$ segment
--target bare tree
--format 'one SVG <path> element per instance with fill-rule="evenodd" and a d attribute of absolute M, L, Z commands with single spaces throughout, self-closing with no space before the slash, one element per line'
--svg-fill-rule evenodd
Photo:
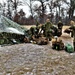
<path fill-rule="evenodd" d="M 53 5 L 53 0 L 50 0 L 50 2 L 48 2 L 48 5 L 51 13 L 52 13 Z"/>
<path fill-rule="evenodd" d="M 49 16 L 52 22 L 53 22 L 54 12 L 53 11 L 54 7 L 54 3 L 53 0 L 50 0 L 47 4 L 49 8 L 50 12 L 49 11 Z"/>
<path fill-rule="evenodd" d="M 20 11 L 16 13 L 13 20 L 18 23 L 22 25 L 24 24 L 25 18 L 25 12 L 21 9 Z"/>
<path fill-rule="evenodd" d="M 12 17 L 12 0 L 7 0 L 7 16 L 10 20 Z"/>
<path fill-rule="evenodd" d="M 2 11 L 2 15 L 4 15 L 5 17 L 6 13 L 6 3 L 4 2 L 2 3 L 0 3 L 0 10 Z"/>
<path fill-rule="evenodd" d="M 55 13 L 56 13 L 55 19 L 56 23 L 60 20 L 62 20 L 62 18 L 66 16 L 64 16 L 65 7 L 62 8 L 63 3 L 64 4 L 68 4 L 69 3 L 65 0 L 50 0 L 50 2 L 48 3 L 50 10 L 51 14 L 52 12 L 52 10 L 55 9 Z"/>
<path fill-rule="evenodd" d="M 0 3 L 0 17 L 3 13 L 4 16 L 5 12 L 4 7 L 5 9 L 5 3 Z"/>
<path fill-rule="evenodd" d="M 73 16 L 75 8 L 75 0 L 70 0 L 70 4 L 69 13 L 69 17 L 70 19 L 74 17 Z"/>
<path fill-rule="evenodd" d="M 30 1 L 26 0 L 22 0 L 24 5 L 27 5 L 29 7 L 32 18 L 34 15 L 33 6 L 33 2 L 35 1 L 29 0 Z"/>
<path fill-rule="evenodd" d="M 39 16 L 41 24 L 42 23 L 46 22 L 45 21 L 44 17 L 47 15 L 45 15 L 46 13 L 46 5 L 47 7 L 46 2 L 49 0 L 32 0 L 35 1 L 39 1 L 40 2 L 40 6 L 37 7 L 37 5 L 35 5 L 34 11 L 36 11 Z"/>
<path fill-rule="evenodd" d="M 6 4 L 5 5 L 7 8 L 7 17 L 11 19 L 12 18 L 12 14 L 14 11 L 16 15 L 18 6 L 22 5 L 22 2 L 18 0 L 6 0 Z M 4 9 L 4 11 L 5 11 L 5 10 Z"/>
<path fill-rule="evenodd" d="M 18 0 L 12 0 L 13 5 L 13 9 L 14 9 L 16 13 L 17 11 L 18 6 L 22 5 L 22 1 Z"/>

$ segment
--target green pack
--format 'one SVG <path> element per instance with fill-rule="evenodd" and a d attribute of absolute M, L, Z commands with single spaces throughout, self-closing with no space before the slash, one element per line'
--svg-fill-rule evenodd
<path fill-rule="evenodd" d="M 74 51 L 74 49 L 71 44 L 67 44 L 65 48 L 65 50 L 69 53 L 73 53 Z"/>

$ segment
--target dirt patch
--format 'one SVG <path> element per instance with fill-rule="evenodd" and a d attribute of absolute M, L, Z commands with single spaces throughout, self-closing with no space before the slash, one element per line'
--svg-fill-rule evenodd
<path fill-rule="evenodd" d="M 51 40 L 50 43 L 48 45 L 44 45 L 28 44 L 30 43 L 26 44 L 27 43 L 22 44 L 18 44 L 10 46 L 0 47 L 0 75 L 74 75 L 75 73 L 75 53 L 71 53 L 71 54 L 68 53 L 63 50 L 59 51 L 54 50 L 50 47 L 52 47 L 51 44 Z M 67 36 L 64 32 L 61 37 L 58 37 L 62 39 L 64 43 L 67 43 L 69 41 L 71 43 L 72 43 L 72 39 L 68 34 Z"/>
<path fill-rule="evenodd" d="M 74 54 L 70 54 L 64 51 L 65 50 L 60 51 L 52 50 L 51 48 L 51 44 L 41 46 L 33 44 L 17 44 L 19 45 L 8 46 L 0 48 L 0 61 L 1 59 L 0 64 L 0 75 L 57 75 L 55 74 L 60 75 L 72 75 L 70 74 L 74 75 L 75 71 L 74 72 L 75 66 L 74 67 L 75 62 L 75 56 Z"/>

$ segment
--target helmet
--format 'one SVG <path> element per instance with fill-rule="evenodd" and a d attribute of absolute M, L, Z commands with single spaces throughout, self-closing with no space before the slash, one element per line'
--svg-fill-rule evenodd
<path fill-rule="evenodd" d="M 70 22 L 71 25 L 74 25 L 75 23 L 72 19 Z"/>
<path fill-rule="evenodd" d="M 62 21 L 57 22 L 60 23 L 62 23 Z"/>
<path fill-rule="evenodd" d="M 47 19 L 46 22 L 50 22 L 50 19 Z"/>
<path fill-rule="evenodd" d="M 54 36 L 55 39 L 59 38 L 57 37 L 59 36 Z"/>

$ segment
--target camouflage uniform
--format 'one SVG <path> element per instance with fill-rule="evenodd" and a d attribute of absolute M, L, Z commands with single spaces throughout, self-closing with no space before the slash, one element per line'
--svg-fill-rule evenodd
<path fill-rule="evenodd" d="M 38 38 L 39 34 L 39 31 L 40 27 L 38 26 L 34 27 L 31 27 L 29 31 L 31 32 L 29 34 L 30 38 L 31 40 L 33 36 L 36 38 Z"/>
<path fill-rule="evenodd" d="M 73 33 L 73 39 L 74 37 L 73 42 L 74 50 L 75 52 L 75 26 L 74 21 L 70 21 L 74 23 L 70 23 L 73 25 L 68 29 L 72 29 Z"/>
<path fill-rule="evenodd" d="M 36 26 L 40 25 L 39 24 L 38 20 L 37 22 L 36 20 Z"/>
<path fill-rule="evenodd" d="M 48 38 L 49 37 L 48 34 L 52 26 L 52 23 L 50 22 L 46 22 L 45 27 L 45 31 L 44 32 L 46 37 Z"/>
<path fill-rule="evenodd" d="M 28 34 L 29 36 L 30 41 L 32 38 L 33 35 L 34 37 L 35 33 L 35 27 L 31 27 Z"/>

